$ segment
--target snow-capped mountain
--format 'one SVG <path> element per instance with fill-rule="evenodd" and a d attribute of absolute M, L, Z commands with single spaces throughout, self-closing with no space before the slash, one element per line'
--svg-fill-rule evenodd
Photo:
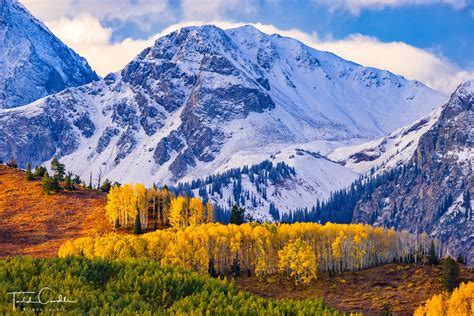
<path fill-rule="evenodd" d="M 282 161 L 295 168 L 296 175 L 281 186 L 287 188 L 273 201 L 282 209 L 312 205 L 317 197 L 324 198 L 333 190 L 349 184 L 359 174 L 325 156 L 341 145 L 350 145 L 382 136 L 427 114 L 443 102 L 446 97 L 416 81 L 410 81 L 386 71 L 360 66 L 329 53 L 315 50 L 291 38 L 265 34 L 250 26 L 226 30 L 210 26 L 187 27 L 158 39 L 152 47 L 146 49 L 122 70 L 103 79 L 77 88 L 72 88 L 19 108 L 0 111 L 0 158 L 7 160 L 14 156 L 22 167 L 29 162 L 35 165 L 49 160 L 54 156 L 60 157 L 67 167 L 87 179 L 98 174 L 116 181 L 173 184 L 223 172 L 232 168 L 255 165 L 265 160 Z"/>
<path fill-rule="evenodd" d="M 376 176 L 382 175 L 392 169 L 392 175 L 387 180 L 375 185 L 367 196 L 362 195 L 360 200 L 355 204 L 352 217 L 354 222 L 367 222 L 377 226 L 394 227 L 400 230 L 406 229 L 415 232 L 426 232 L 444 242 L 447 247 L 447 253 L 455 258 L 461 253 L 470 265 L 474 264 L 474 218 L 473 214 L 474 202 L 474 175 L 473 171 L 474 155 L 474 79 L 460 85 L 446 104 L 426 117 L 381 139 L 364 144 L 337 149 L 329 156 L 355 171 L 364 173 L 374 167 Z"/>
<path fill-rule="evenodd" d="M 98 79 L 85 60 L 64 44 L 48 30 L 46 26 L 31 15 L 24 6 L 16 0 L 0 0 L 0 109 L 17 107 L 31 102 L 48 95 L 59 92 L 65 88 L 79 86 Z"/>

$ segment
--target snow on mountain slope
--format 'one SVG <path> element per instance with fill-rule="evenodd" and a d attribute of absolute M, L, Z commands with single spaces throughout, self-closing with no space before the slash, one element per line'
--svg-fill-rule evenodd
<path fill-rule="evenodd" d="M 39 165 L 57 155 L 73 171 L 86 178 L 91 174 L 122 182 L 167 183 L 172 184 L 246 165 L 252 165 L 267 159 L 285 162 L 295 167 L 297 176 L 285 194 L 296 192 L 294 196 L 281 196 L 281 206 L 287 199 L 303 205 L 351 182 L 358 174 L 323 156 L 339 146 L 349 145 L 382 136 L 425 115 L 445 100 L 446 96 L 415 81 L 410 81 L 385 71 L 360 66 L 329 53 L 312 49 L 293 39 L 262 33 L 250 26 L 227 30 L 208 25 L 181 29 L 157 40 L 153 47 L 147 48 L 121 71 L 84 86 L 72 88 L 17 109 L 0 111 L 0 158 L 8 159 L 13 155 L 23 167 L 27 162 Z"/>
<path fill-rule="evenodd" d="M 250 176 L 243 173 L 241 187 L 236 194 L 234 190 L 239 177 L 230 175 L 230 181 L 213 181 L 205 187 L 204 193 L 196 189 L 194 193 L 204 198 L 212 198 L 214 204 L 226 209 L 235 204 L 245 207 L 254 218 L 267 219 L 271 203 L 275 209 L 283 211 L 310 208 L 314 205 L 317 199 L 324 200 L 336 189 L 346 187 L 359 177 L 359 174 L 333 161 L 318 153 L 303 149 L 304 145 L 286 148 L 276 154 L 266 157 L 260 156 L 258 161 L 251 159 L 230 165 L 238 167 L 245 165 L 250 166 L 255 166 L 266 158 L 275 168 L 280 162 L 295 170 L 295 175 L 283 176 L 278 182 L 265 179 L 270 178 L 272 171 L 256 172 L 254 177 L 265 175 L 259 180 L 250 181 Z M 222 192 L 209 195 L 209 193 L 216 190 L 212 187 L 217 184 L 223 187 Z M 222 166 L 218 174 L 232 169 L 228 166 Z M 189 183 L 198 177 L 190 177 Z M 208 175 L 214 175 L 217 173 L 209 171 Z"/>
<path fill-rule="evenodd" d="M 0 0 L 0 109 L 16 107 L 29 103 L 47 95 L 58 92 L 68 87 L 78 86 L 98 79 L 97 75 L 91 69 L 85 60 L 65 45 L 48 30 L 46 26 L 36 19 L 16 0 Z"/>
<path fill-rule="evenodd" d="M 372 168 L 378 174 L 403 164 L 410 160 L 418 145 L 420 137 L 430 129 L 437 121 L 442 108 L 438 108 L 429 114 L 410 125 L 396 130 L 388 135 L 379 139 L 356 145 L 338 147 L 327 156 L 333 160 L 358 173 L 363 174 L 369 172 Z"/>
<path fill-rule="evenodd" d="M 446 247 L 446 254 L 456 258 L 460 253 L 470 265 L 474 265 L 474 223 L 472 195 L 474 191 L 474 175 L 473 171 L 474 153 L 474 80 L 469 80 L 460 85 L 452 95 L 449 101 L 431 115 L 431 119 L 423 123 L 418 122 L 400 131 L 397 135 L 397 142 L 401 144 L 399 154 L 404 159 L 399 159 L 397 154 L 384 165 L 382 169 L 397 163 L 403 163 L 403 167 L 394 169 L 391 177 L 373 187 L 372 191 L 357 202 L 353 210 L 353 221 L 370 223 L 376 226 L 393 227 L 400 230 L 406 229 L 412 232 L 426 232 L 444 243 Z M 355 153 L 356 157 L 368 157 L 367 153 L 372 151 L 366 149 Z M 388 140 L 387 152 L 394 152 L 394 146 Z M 353 167 L 357 165 L 351 157 L 349 164 Z M 403 146 L 410 143 L 407 149 L 403 153 Z"/>
<path fill-rule="evenodd" d="M 356 145 L 344 146 L 339 147 L 327 154 L 328 157 L 355 172 L 363 174 L 368 172 L 372 169 L 379 174 L 406 163 L 411 160 L 419 145 L 420 138 L 438 123 L 444 107 L 439 107 L 424 117 L 409 125 L 398 129 L 386 136 L 375 140 Z M 472 148 L 463 148 L 456 151 L 448 151 L 446 155 L 452 157 L 456 157 L 459 162 L 474 160 L 474 153 Z M 468 87 L 472 84 L 473 80 L 469 80 L 460 87 Z M 463 89 L 457 91 L 458 95 Z"/>

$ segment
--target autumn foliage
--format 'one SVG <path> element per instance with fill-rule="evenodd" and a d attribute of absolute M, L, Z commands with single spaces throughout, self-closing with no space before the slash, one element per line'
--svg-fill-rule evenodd
<path fill-rule="evenodd" d="M 105 196 L 97 192 L 81 188 L 72 192 L 61 191 L 60 194 L 52 195 L 45 194 L 40 180 L 27 181 L 26 172 L 0 165 L 0 257 L 11 255 L 55 256 L 61 244 L 69 239 L 84 236 L 93 235 L 99 232 L 106 233 L 110 230 L 110 226 L 107 222 L 105 215 L 104 208 L 106 201 Z"/>
<path fill-rule="evenodd" d="M 149 257 L 165 265 L 175 265 L 203 273 L 214 271 L 221 276 L 234 273 L 237 265 L 240 272 L 261 277 L 278 273 L 286 275 L 299 284 L 305 284 L 315 279 L 317 272 L 338 271 L 354 271 L 398 260 L 408 260 L 409 256 L 420 246 L 422 240 L 407 234 L 398 233 L 392 229 L 375 228 L 369 225 L 357 224 L 335 224 L 329 223 L 322 225 L 315 223 L 275 224 L 261 224 L 225 225 L 212 223 L 175 229 L 160 230 L 140 236 L 114 234 L 95 238 L 82 238 L 65 243 L 58 252 L 61 257 L 72 255 L 83 255 L 89 258 L 126 258 Z"/>
<path fill-rule="evenodd" d="M 414 316 L 469 316 L 474 314 L 474 282 L 467 283 L 463 283 L 453 291 L 451 295 L 447 293 L 435 295 L 428 300 L 415 311 Z"/>
<path fill-rule="evenodd" d="M 137 183 L 111 187 L 107 197 L 106 213 L 110 222 L 119 227 L 131 227 L 135 222 L 136 215 L 140 216 L 141 229 L 155 229 L 159 226 L 184 227 L 213 221 L 213 211 L 210 202 L 204 205 L 201 199 L 187 196 L 176 196 L 165 188 L 163 189 L 154 188 L 148 189 L 142 184 Z"/>

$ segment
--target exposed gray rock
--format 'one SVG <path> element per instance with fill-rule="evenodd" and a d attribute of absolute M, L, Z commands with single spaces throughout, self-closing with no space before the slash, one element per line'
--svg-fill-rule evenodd
<path fill-rule="evenodd" d="M 471 210 L 463 206 L 463 196 L 468 191 L 474 194 L 474 175 L 473 171 L 474 153 L 474 81 L 468 81 L 460 86 L 452 96 L 450 100 L 443 108 L 440 116 L 436 123 L 425 133 L 420 138 L 418 146 L 409 163 L 411 170 L 402 176 L 382 185 L 366 200 L 359 202 L 354 215 L 354 222 L 370 222 L 375 219 L 374 225 L 394 227 L 400 230 L 405 229 L 415 232 L 426 232 L 439 239 L 447 246 L 446 253 L 454 257 L 461 253 L 472 266 L 474 262 L 474 218 Z M 420 128 L 418 123 L 414 128 Z"/>
<path fill-rule="evenodd" d="M 120 131 L 117 128 L 107 127 L 102 134 L 98 141 L 95 151 L 100 154 L 101 153 L 108 147 L 113 137 L 118 135 Z"/>

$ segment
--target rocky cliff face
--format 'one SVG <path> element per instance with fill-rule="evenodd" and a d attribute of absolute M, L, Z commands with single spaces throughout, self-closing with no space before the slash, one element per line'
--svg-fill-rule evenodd
<path fill-rule="evenodd" d="M 0 0 L 0 109 L 17 107 L 31 102 L 43 97 L 60 91 L 66 88 L 82 85 L 98 79 L 85 60 L 65 45 L 47 29 L 45 25 L 36 19 L 16 0 Z"/>
<path fill-rule="evenodd" d="M 474 202 L 471 197 L 474 192 L 474 178 L 473 174 L 474 150 L 474 79 L 461 85 L 451 97 L 448 103 L 444 105 L 429 129 L 422 134 L 411 157 L 407 163 L 410 171 L 395 179 L 380 186 L 368 200 L 360 201 L 355 209 L 353 221 L 358 222 L 368 222 L 378 226 L 394 227 L 400 230 L 405 229 L 416 232 L 426 231 L 431 235 L 438 238 L 447 245 L 447 253 L 455 257 L 460 253 L 465 256 L 470 264 L 474 264 L 474 218 L 472 212 Z"/>

